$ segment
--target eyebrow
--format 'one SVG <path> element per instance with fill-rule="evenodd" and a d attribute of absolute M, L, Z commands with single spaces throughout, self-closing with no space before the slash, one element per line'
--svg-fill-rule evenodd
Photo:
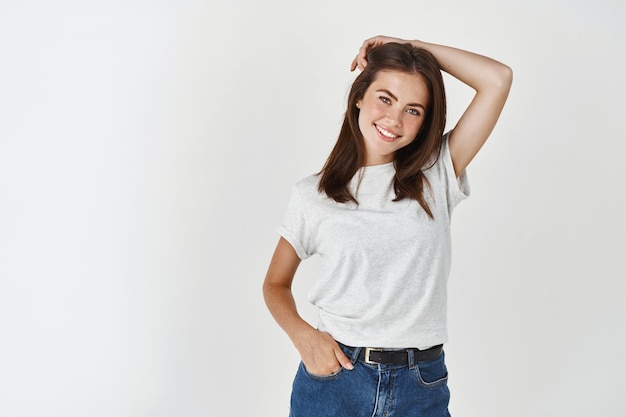
<path fill-rule="evenodd" d="M 380 92 L 382 92 L 388 94 L 393 100 L 398 101 L 397 97 L 387 89 L 380 89 L 375 91 Z M 408 106 L 415 107 L 419 107 L 425 110 L 425 106 L 419 103 L 409 103 Z"/>

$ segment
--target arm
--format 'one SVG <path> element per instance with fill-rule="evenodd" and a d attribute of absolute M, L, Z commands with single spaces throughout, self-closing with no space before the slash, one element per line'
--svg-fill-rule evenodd
<path fill-rule="evenodd" d="M 300 259 L 293 248 L 285 239 L 281 237 L 274 252 L 263 286 L 263 292 L 266 304 L 274 318 L 290 338 L 299 352 L 303 362 L 309 371 L 318 375 L 326 375 L 334 373 L 342 366 L 349 370 L 353 368 L 351 361 L 347 358 L 336 342 L 329 334 L 320 332 L 307 323 L 298 313 L 291 289 L 292 282 L 300 262 Z"/>
<path fill-rule="evenodd" d="M 506 102 L 512 81 L 512 70 L 507 66 L 490 58 L 455 48 L 415 40 L 409 42 L 413 45 L 427 50 L 433 54 L 441 69 L 475 90 L 476 94 L 450 134 L 449 144 L 456 175 L 460 175 L 482 147 L 492 131 Z M 351 70 L 358 68 L 362 69 L 367 65 L 366 56 L 368 50 L 375 46 L 389 42 L 408 42 L 401 39 L 379 36 L 364 41 L 357 56 L 352 63 Z"/>

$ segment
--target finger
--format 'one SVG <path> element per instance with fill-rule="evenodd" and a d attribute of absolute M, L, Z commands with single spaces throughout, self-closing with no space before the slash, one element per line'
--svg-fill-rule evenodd
<path fill-rule="evenodd" d="M 360 52 L 355 58 L 354 60 L 355 68 L 357 68 L 362 71 L 367 65 L 367 60 L 365 55 Z"/>
<path fill-rule="evenodd" d="M 354 71 L 358 67 L 361 71 L 368 65 L 367 58 L 367 54 L 370 49 L 380 44 L 384 43 L 384 38 L 380 36 L 376 36 L 365 40 L 360 47 L 357 55 L 354 59 L 351 64 L 350 71 Z"/>
<path fill-rule="evenodd" d="M 353 71 L 358 67 L 361 72 L 367 65 L 367 61 L 365 58 L 361 58 L 359 54 L 353 59 L 350 70 Z"/>
<path fill-rule="evenodd" d="M 367 55 L 370 50 L 383 42 L 378 39 L 381 37 L 375 37 L 365 40 L 360 48 L 356 59 L 359 69 L 362 70 L 366 67 L 368 63 L 367 59 Z"/>
<path fill-rule="evenodd" d="M 353 60 L 350 67 L 350 71 L 354 71 L 357 68 L 358 64 L 358 54 Z"/>
<path fill-rule="evenodd" d="M 342 350 L 338 348 L 336 349 L 335 350 L 335 355 L 338 361 L 341 365 L 341 366 L 347 370 L 351 370 L 354 369 L 354 366 L 349 358 L 345 355 Z"/>

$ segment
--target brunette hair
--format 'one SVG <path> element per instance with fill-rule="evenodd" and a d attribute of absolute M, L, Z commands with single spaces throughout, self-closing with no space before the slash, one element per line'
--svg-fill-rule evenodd
<path fill-rule="evenodd" d="M 349 182 L 365 162 L 365 147 L 363 137 L 358 124 L 359 110 L 355 104 L 363 98 L 366 91 L 381 71 L 400 71 L 405 73 L 421 75 L 429 89 L 429 99 L 423 124 L 415 140 L 395 153 L 394 164 L 395 168 L 394 189 L 397 201 L 407 198 L 415 199 L 432 219 L 433 215 L 424 197 L 425 184 L 430 186 L 422 171 L 435 163 L 439 156 L 446 120 L 446 100 L 442 75 L 436 60 L 430 52 L 407 43 L 388 43 L 372 48 L 367 55 L 368 66 L 356 77 L 350 89 L 345 117 L 336 143 L 320 173 L 319 191 L 338 202 L 343 203 L 350 201 L 358 202 L 348 189 Z"/>

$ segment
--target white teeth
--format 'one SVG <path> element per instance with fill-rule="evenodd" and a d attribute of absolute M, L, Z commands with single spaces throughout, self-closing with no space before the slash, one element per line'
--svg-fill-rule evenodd
<path fill-rule="evenodd" d="M 397 138 L 398 136 L 399 135 L 395 135 L 388 131 L 377 125 L 376 124 L 376 129 L 383 135 L 388 138 L 393 139 Z"/>

